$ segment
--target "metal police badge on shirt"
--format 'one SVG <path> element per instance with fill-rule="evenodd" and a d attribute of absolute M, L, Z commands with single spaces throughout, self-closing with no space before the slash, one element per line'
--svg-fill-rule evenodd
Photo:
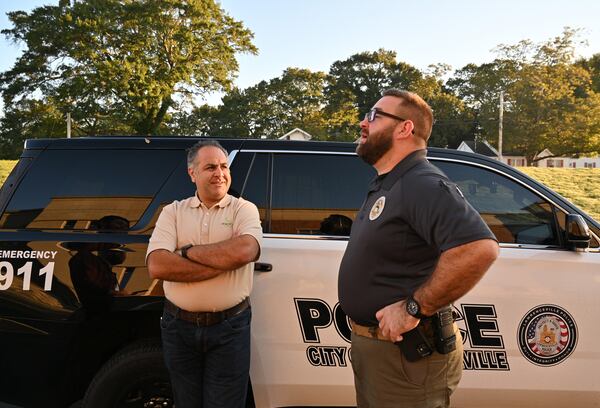
<path fill-rule="evenodd" d="M 369 215 L 369 219 L 372 221 L 378 218 L 381 214 L 384 208 L 385 204 L 385 196 L 380 196 L 373 205 L 370 211 Z"/>

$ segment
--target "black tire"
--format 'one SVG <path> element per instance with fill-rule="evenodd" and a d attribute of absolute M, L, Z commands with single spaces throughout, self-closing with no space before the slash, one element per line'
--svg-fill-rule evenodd
<path fill-rule="evenodd" d="M 82 406 L 84 408 L 128 408 L 173 407 L 173 401 L 168 372 L 165 366 L 160 342 L 156 342 L 146 342 L 134 344 L 124 349 L 111 358 L 100 370 L 93 379 L 85 395 Z"/>

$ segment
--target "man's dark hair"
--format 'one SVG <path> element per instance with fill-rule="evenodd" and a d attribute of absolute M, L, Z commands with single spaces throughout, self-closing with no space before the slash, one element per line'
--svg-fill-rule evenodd
<path fill-rule="evenodd" d="M 228 156 L 228 153 L 217 140 L 203 140 L 197 142 L 191 147 L 187 149 L 187 162 L 188 168 L 193 166 L 198 151 L 205 147 L 209 147 L 210 146 L 215 147 L 221 149 L 226 156 Z"/>
<path fill-rule="evenodd" d="M 381 96 L 393 96 L 401 99 L 400 108 L 401 116 L 414 122 L 414 135 L 420 138 L 427 142 L 431 134 L 433 123 L 433 112 L 430 106 L 417 94 L 404 90 L 392 88 L 384 91 Z"/>

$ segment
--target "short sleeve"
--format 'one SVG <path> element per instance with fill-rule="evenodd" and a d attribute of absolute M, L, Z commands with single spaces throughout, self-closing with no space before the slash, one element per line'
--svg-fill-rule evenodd
<path fill-rule="evenodd" d="M 474 241 L 482 239 L 496 239 L 477 211 L 469 204 L 457 185 L 442 175 L 431 173 L 418 176 L 409 191 L 404 192 L 407 205 L 407 220 L 415 231 L 430 245 L 434 245 L 442 251 Z"/>
<path fill-rule="evenodd" d="M 234 229 L 234 236 L 249 235 L 253 236 L 257 241 L 260 247 L 262 244 L 262 236 L 263 236 L 260 218 L 258 209 L 252 202 L 241 199 L 239 199 L 239 205 L 237 209 L 233 227 Z"/>
<path fill-rule="evenodd" d="M 152 252 L 159 249 L 165 249 L 172 252 L 177 248 L 176 206 L 175 202 L 164 207 L 156 223 L 148 245 L 146 256 L 146 262 L 149 255 Z"/>

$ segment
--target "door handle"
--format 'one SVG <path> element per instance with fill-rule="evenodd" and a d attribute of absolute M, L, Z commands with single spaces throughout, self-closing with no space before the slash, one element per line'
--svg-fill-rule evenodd
<path fill-rule="evenodd" d="M 272 264 L 269 263 L 257 262 L 254 265 L 254 270 L 260 272 L 269 272 L 273 270 Z"/>

